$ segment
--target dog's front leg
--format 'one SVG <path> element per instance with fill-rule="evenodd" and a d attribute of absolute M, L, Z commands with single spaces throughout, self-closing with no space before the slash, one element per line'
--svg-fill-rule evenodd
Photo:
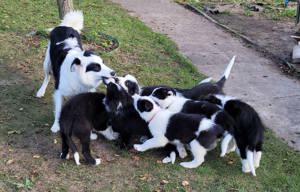
<path fill-rule="evenodd" d="M 152 138 L 148 140 L 147 140 L 142 144 L 135 144 L 134 147 L 135 150 L 143 152 L 144 151 L 154 148 L 164 147 L 168 142 L 168 139 L 164 137 L 158 137 L 160 138 L 155 137 L 157 138 Z"/>
<path fill-rule="evenodd" d="M 51 131 L 54 133 L 58 132 L 60 130 L 59 121 L 62 105 L 63 101 L 63 97 L 60 92 L 59 90 L 55 90 L 53 97 L 54 98 L 55 112 L 54 110 L 55 119 L 53 124 L 51 128 Z"/>

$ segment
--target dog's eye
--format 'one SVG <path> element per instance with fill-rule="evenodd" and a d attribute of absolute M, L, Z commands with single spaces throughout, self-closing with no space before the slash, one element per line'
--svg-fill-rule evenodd
<path fill-rule="evenodd" d="M 89 64 L 86 68 L 86 72 L 92 71 L 97 72 L 99 72 L 101 69 L 101 65 L 97 63 L 93 63 Z"/>
<path fill-rule="evenodd" d="M 130 82 L 129 81 L 125 81 L 125 84 L 128 88 L 130 86 Z"/>

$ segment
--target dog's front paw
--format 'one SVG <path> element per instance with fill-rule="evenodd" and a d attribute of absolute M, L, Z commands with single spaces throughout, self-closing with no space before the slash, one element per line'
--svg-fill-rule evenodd
<path fill-rule="evenodd" d="M 45 90 L 40 90 L 42 89 L 38 90 L 37 94 L 36 95 L 37 98 L 40 98 L 44 96 L 45 92 Z"/>
<path fill-rule="evenodd" d="M 91 140 L 96 140 L 98 136 L 97 135 L 97 134 L 91 132 L 90 137 Z"/>
<path fill-rule="evenodd" d="M 134 144 L 134 146 L 133 146 L 136 151 L 138 151 L 143 152 L 144 150 L 142 146 L 143 145 L 138 144 Z"/>
<path fill-rule="evenodd" d="M 54 123 L 51 128 L 51 130 L 53 133 L 57 133 L 60 129 L 60 127 L 58 123 Z"/>

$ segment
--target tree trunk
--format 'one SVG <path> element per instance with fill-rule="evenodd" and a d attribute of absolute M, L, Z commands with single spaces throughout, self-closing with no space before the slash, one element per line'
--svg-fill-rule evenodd
<path fill-rule="evenodd" d="M 69 12 L 73 10 L 73 0 L 57 0 L 57 3 L 59 11 L 59 15 L 60 19 L 63 19 L 64 15 Z"/>

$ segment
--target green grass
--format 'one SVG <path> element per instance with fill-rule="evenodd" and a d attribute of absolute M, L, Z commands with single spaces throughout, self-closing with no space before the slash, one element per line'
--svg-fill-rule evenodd
<path fill-rule="evenodd" d="M 286 8 L 284 5 L 284 1 L 282 0 L 263 0 L 265 1 L 259 0 L 215 0 L 211 1 L 205 0 L 175 0 L 176 2 L 184 4 L 189 3 L 201 9 L 205 6 L 216 7 L 214 6 L 228 4 L 238 6 L 240 5 L 243 10 L 243 15 L 246 16 L 252 16 L 256 13 L 255 12 L 248 10 L 250 6 L 255 4 L 256 3 L 263 3 L 263 6 L 264 10 L 259 14 L 262 16 L 270 19 L 277 20 L 289 18 L 294 18 L 296 15 L 296 8 L 295 4 L 291 5 L 292 1 Z M 227 13 L 231 11 L 230 10 L 226 10 L 223 14 L 229 14 Z"/>
<path fill-rule="evenodd" d="M 191 170 L 180 167 L 178 161 L 173 165 L 164 165 L 157 161 L 162 158 L 155 152 L 137 153 L 133 151 L 122 151 L 111 143 L 100 139 L 92 143 L 93 155 L 103 158 L 103 164 L 97 167 L 84 165 L 77 167 L 73 160 L 63 161 L 58 158 L 60 150 L 60 141 L 59 136 L 50 133 L 50 126 L 53 120 L 51 96 L 53 85 L 49 85 L 48 89 L 44 98 L 37 100 L 34 96 L 42 81 L 42 62 L 47 41 L 44 36 L 30 37 L 26 36 L 29 32 L 52 27 L 59 23 L 55 1 L 36 0 L 0 1 L 0 45 L 0 138 L 0 191 L 20 191 L 24 190 L 45 191 L 189 191 L 299 191 L 300 185 L 300 155 L 292 150 L 274 136 L 271 131 L 267 131 L 261 167 L 257 171 L 257 178 L 242 173 L 239 158 L 233 153 L 223 158 L 219 158 L 220 151 L 217 149 L 208 153 L 205 163 L 201 167 Z M 191 63 L 179 54 L 173 42 L 163 35 L 155 33 L 135 18 L 129 16 L 123 9 L 107 0 L 74 1 L 75 7 L 84 11 L 85 15 L 85 28 L 83 32 L 88 38 L 90 43 L 97 38 L 96 32 L 101 31 L 118 38 L 120 45 L 118 49 L 111 52 L 98 52 L 107 64 L 116 70 L 118 74 L 131 73 L 135 75 L 141 83 L 146 85 L 165 84 L 181 87 L 191 87 L 205 76 L 198 73 Z M 181 181 L 189 181 L 189 186 L 183 186 Z M 163 184 L 162 180 L 168 181 Z"/>

